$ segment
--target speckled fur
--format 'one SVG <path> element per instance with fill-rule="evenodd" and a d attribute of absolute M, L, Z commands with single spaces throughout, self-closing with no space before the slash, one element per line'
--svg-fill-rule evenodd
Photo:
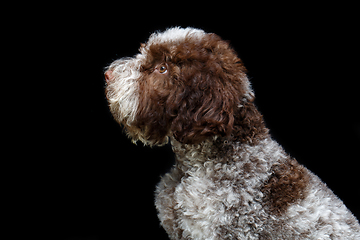
<path fill-rule="evenodd" d="M 299 165 L 305 172 L 308 183 L 301 196 L 286 207 L 284 211 L 279 214 L 273 212 L 267 202 L 267 197 L 263 190 L 264 185 L 272 176 L 274 166 L 288 164 L 290 160 L 297 164 L 295 160 L 291 160 L 279 144 L 270 138 L 266 138 L 254 146 L 236 143 L 230 143 L 233 147 L 225 158 L 217 158 L 213 151 L 216 151 L 211 141 L 195 146 L 183 145 L 172 139 L 173 148 L 178 160 L 172 171 L 163 177 L 156 190 L 156 205 L 162 225 L 168 233 L 171 239 L 331 239 L 360 239 L 360 228 L 357 221 L 338 198 L 315 175 L 305 168 Z"/>
<path fill-rule="evenodd" d="M 165 144 L 169 138 L 177 160 L 171 171 L 163 176 L 156 189 L 155 202 L 161 224 L 172 240 L 184 239 L 195 240 L 250 239 L 360 239 L 360 226 L 357 220 L 338 197 L 315 175 L 286 153 L 280 145 L 271 138 L 260 114 L 254 104 L 254 94 L 245 72 L 245 68 L 229 45 L 214 34 L 207 34 L 201 30 L 190 28 L 173 28 L 166 31 L 152 34 L 147 43 L 141 45 L 140 53 L 133 58 L 123 58 L 110 65 L 106 73 L 107 86 L 106 93 L 111 111 L 118 122 L 124 126 L 128 135 L 134 142 L 139 141 L 151 146 Z"/>

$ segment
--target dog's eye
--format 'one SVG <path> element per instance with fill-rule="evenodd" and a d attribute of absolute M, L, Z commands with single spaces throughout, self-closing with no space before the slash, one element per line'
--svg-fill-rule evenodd
<path fill-rule="evenodd" d="M 165 74 L 167 71 L 167 70 L 166 66 L 162 65 L 159 69 L 159 71 L 161 74 Z"/>

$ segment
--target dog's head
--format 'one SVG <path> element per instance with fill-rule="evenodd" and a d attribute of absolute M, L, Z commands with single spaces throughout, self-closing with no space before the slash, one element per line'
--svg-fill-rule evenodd
<path fill-rule="evenodd" d="M 244 108 L 244 104 L 253 101 L 254 95 L 245 73 L 246 70 L 241 61 L 228 43 L 215 34 L 209 34 L 199 29 L 189 28 L 184 29 L 176 27 L 162 32 L 152 34 L 146 43 L 141 45 L 139 54 L 131 58 L 123 58 L 113 62 L 107 69 L 105 76 L 107 83 L 106 94 L 112 114 L 118 122 L 124 126 L 129 136 L 135 141 L 140 140 L 146 144 L 152 145 L 165 143 L 168 136 L 172 135 L 180 142 L 189 144 L 198 143 L 210 137 L 217 136 L 229 136 L 234 128 L 235 116 L 240 108 Z"/>

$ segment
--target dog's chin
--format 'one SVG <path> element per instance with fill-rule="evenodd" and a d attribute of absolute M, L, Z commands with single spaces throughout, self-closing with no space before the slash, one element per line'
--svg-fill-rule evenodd
<path fill-rule="evenodd" d="M 118 103 L 109 104 L 110 110 L 114 118 L 122 127 L 124 131 L 130 140 L 135 144 L 136 144 L 140 142 L 147 146 L 162 146 L 168 143 L 168 135 L 165 136 L 161 138 L 153 136 L 150 134 L 147 126 L 136 126 L 136 121 L 128 114 L 121 112 L 121 108 Z"/>
<path fill-rule="evenodd" d="M 166 145 L 169 141 L 169 137 L 167 136 L 161 139 L 152 137 L 146 133 L 146 127 L 145 129 L 141 129 L 137 127 L 132 125 L 128 125 L 124 119 L 125 122 L 120 123 L 122 124 L 123 129 L 127 136 L 132 142 L 132 143 L 136 144 L 140 141 L 143 145 L 152 147 L 155 146 L 162 146 Z"/>

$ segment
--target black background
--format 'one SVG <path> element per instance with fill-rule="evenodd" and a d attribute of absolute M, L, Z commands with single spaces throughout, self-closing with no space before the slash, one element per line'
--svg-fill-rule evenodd
<path fill-rule="evenodd" d="M 174 26 L 203 28 L 206 32 L 213 32 L 230 41 L 247 68 L 256 96 L 256 104 L 263 115 L 272 135 L 290 154 L 320 177 L 345 203 L 354 214 L 360 217 L 358 184 L 358 172 L 360 133 L 360 124 L 358 116 L 358 75 L 352 71 L 358 69 L 358 62 L 354 55 L 354 40 L 355 34 L 350 6 L 285 5 L 247 6 L 242 3 L 238 6 L 224 3 L 198 7 L 184 1 L 177 10 L 169 3 L 134 3 L 124 6 L 113 4 L 49 6 L 46 11 L 33 15 L 18 27 L 25 30 L 17 33 L 20 50 L 13 63 L 29 62 L 30 69 L 17 67 L 17 77 L 29 79 L 23 86 L 29 97 L 22 102 L 21 108 L 16 104 L 18 130 L 11 142 L 16 148 L 13 152 L 10 168 L 3 170 L 10 174 L 4 184 L 9 187 L 10 211 L 9 223 L 20 224 L 27 227 L 14 230 L 13 235 L 21 234 L 50 239 L 74 240 L 117 239 L 168 239 L 159 224 L 154 206 L 153 193 L 160 176 L 168 171 L 174 161 L 170 146 L 150 148 L 132 144 L 110 114 L 104 93 L 103 69 L 115 59 L 136 54 L 141 43 L 146 41 L 150 33 Z M 15 80 L 11 89 L 14 96 L 20 86 Z"/>

